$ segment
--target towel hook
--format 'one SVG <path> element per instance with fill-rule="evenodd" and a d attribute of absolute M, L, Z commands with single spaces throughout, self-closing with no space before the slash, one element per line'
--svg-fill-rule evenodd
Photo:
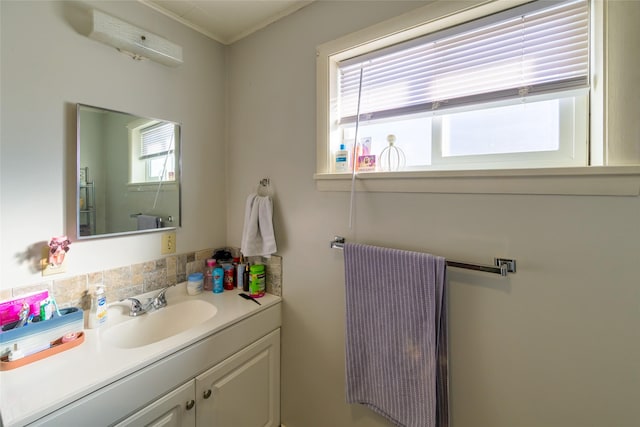
<path fill-rule="evenodd" d="M 264 178 L 259 181 L 259 184 L 257 190 L 257 194 L 260 196 L 271 196 L 272 194 L 272 190 L 270 184 L 270 179 L 268 178 Z"/>

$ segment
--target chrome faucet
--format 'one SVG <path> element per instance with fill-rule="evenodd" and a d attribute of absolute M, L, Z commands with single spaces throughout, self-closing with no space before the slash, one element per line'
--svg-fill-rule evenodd
<path fill-rule="evenodd" d="M 131 307 L 129 315 L 132 317 L 135 317 L 143 314 L 153 309 L 159 309 L 167 306 L 166 292 L 172 285 L 166 287 L 162 289 L 157 293 L 155 297 L 149 299 L 145 305 L 142 304 L 141 301 L 136 298 L 130 297 L 125 299 L 131 301 Z"/>
<path fill-rule="evenodd" d="M 129 316 L 134 317 L 136 317 L 147 312 L 147 308 L 143 307 L 142 303 L 136 298 L 130 297 L 125 299 L 132 301 Z"/>
<path fill-rule="evenodd" d="M 166 296 L 166 292 L 170 286 L 167 286 L 159 291 L 159 293 L 152 299 L 151 304 L 155 310 L 166 306 L 167 305 Z"/>

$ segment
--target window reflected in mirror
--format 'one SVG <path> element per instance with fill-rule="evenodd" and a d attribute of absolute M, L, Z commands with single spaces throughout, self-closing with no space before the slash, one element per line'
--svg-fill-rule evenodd
<path fill-rule="evenodd" d="M 140 116 L 102 108 L 78 104 L 77 109 L 78 160 L 77 167 L 77 236 L 81 239 L 152 231 L 165 228 L 174 228 L 181 225 L 180 188 L 180 125 L 175 122 Z"/>
<path fill-rule="evenodd" d="M 137 124 L 131 129 L 129 138 L 131 149 L 130 161 L 131 183 L 139 183 L 165 181 L 175 182 L 175 145 L 176 125 L 172 123 L 143 119 L 141 124 Z"/>

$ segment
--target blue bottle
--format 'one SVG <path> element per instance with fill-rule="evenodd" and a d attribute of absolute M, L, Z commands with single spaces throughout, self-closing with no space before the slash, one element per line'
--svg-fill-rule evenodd
<path fill-rule="evenodd" d="M 222 267 L 217 267 L 213 269 L 213 293 L 222 293 L 224 290 L 223 286 L 224 276 L 224 271 Z"/>

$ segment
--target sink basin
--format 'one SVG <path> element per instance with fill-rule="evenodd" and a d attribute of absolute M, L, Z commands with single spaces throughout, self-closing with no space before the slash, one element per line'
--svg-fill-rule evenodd
<path fill-rule="evenodd" d="M 101 332 L 101 339 L 107 343 L 119 348 L 135 348 L 151 344 L 181 333 L 210 319 L 217 313 L 217 307 L 203 300 L 194 299 L 174 303 L 160 309 L 146 313 L 137 317 L 131 317 L 113 325 Z"/>

